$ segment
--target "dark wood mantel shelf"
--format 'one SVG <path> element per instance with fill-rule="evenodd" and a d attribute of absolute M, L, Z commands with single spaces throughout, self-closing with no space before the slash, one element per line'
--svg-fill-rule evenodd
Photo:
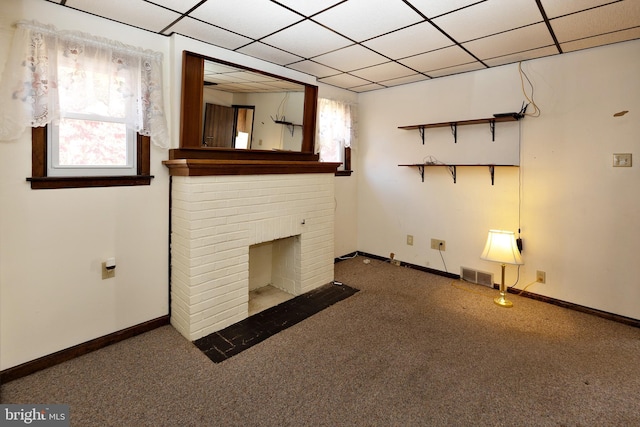
<path fill-rule="evenodd" d="M 236 160 L 200 159 L 192 159 L 179 159 L 163 161 L 163 164 L 168 167 L 171 176 L 202 176 L 225 175 L 246 175 L 279 174 L 335 173 L 338 167 L 342 163 L 333 163 L 313 161 L 262 160 Z"/>
<path fill-rule="evenodd" d="M 170 176 L 202 176 L 225 175 L 295 174 L 322 173 L 331 173 L 335 174 L 341 163 L 320 162 L 318 154 L 301 152 L 260 150 L 245 150 L 210 148 L 199 148 L 195 149 L 187 148 L 169 149 L 169 159 L 162 162 L 170 171 Z"/>

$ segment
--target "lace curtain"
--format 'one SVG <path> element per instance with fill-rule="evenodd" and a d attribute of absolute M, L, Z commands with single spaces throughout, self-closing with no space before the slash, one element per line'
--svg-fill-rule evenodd
<path fill-rule="evenodd" d="M 316 147 L 316 152 L 320 154 L 320 161 L 331 162 L 342 162 L 342 147 L 350 147 L 355 138 L 356 118 L 356 110 L 355 105 L 342 101 L 323 98 L 318 99 L 318 118 L 317 123 L 318 135 Z"/>
<path fill-rule="evenodd" d="M 151 138 L 153 144 L 166 149 L 169 145 L 166 120 L 163 109 L 162 80 L 162 54 L 129 46 L 113 41 L 75 32 L 58 31 L 53 27 L 33 22 L 20 21 L 17 26 L 8 60 L 5 66 L 0 93 L 0 140 L 15 140 L 29 127 L 40 127 L 50 123 L 56 123 L 64 113 L 78 113 L 114 117 L 124 120 L 128 128 Z"/>

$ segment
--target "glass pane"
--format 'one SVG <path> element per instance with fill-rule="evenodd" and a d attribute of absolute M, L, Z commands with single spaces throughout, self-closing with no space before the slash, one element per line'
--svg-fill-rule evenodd
<path fill-rule="evenodd" d="M 108 122 L 62 118 L 59 124 L 59 166 L 127 166 L 127 132 L 125 124 Z"/>

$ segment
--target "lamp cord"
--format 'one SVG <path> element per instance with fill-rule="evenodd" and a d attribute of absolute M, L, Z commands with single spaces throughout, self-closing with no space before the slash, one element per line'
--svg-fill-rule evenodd
<path fill-rule="evenodd" d="M 445 260 L 444 259 L 441 248 L 440 247 L 438 248 L 445 270 L 445 272 L 448 273 L 448 272 Z"/>
<path fill-rule="evenodd" d="M 513 288 L 518 284 L 520 277 L 520 265 L 518 265 L 517 268 L 517 275 L 516 280 L 513 285 L 509 286 L 506 287 L 510 289 Z"/>

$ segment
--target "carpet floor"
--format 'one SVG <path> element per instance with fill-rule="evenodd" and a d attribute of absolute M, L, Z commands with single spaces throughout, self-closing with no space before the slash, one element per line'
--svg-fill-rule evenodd
<path fill-rule="evenodd" d="M 220 363 L 214 363 L 169 325 L 25 377 L 2 385 L 1 403 L 69 403 L 72 426 L 625 426 L 640 425 L 640 329 L 512 294 L 513 308 L 504 310 L 493 303 L 496 290 L 374 260 L 365 265 L 362 256 L 335 264 L 335 279 L 357 289 L 357 293 Z"/>

